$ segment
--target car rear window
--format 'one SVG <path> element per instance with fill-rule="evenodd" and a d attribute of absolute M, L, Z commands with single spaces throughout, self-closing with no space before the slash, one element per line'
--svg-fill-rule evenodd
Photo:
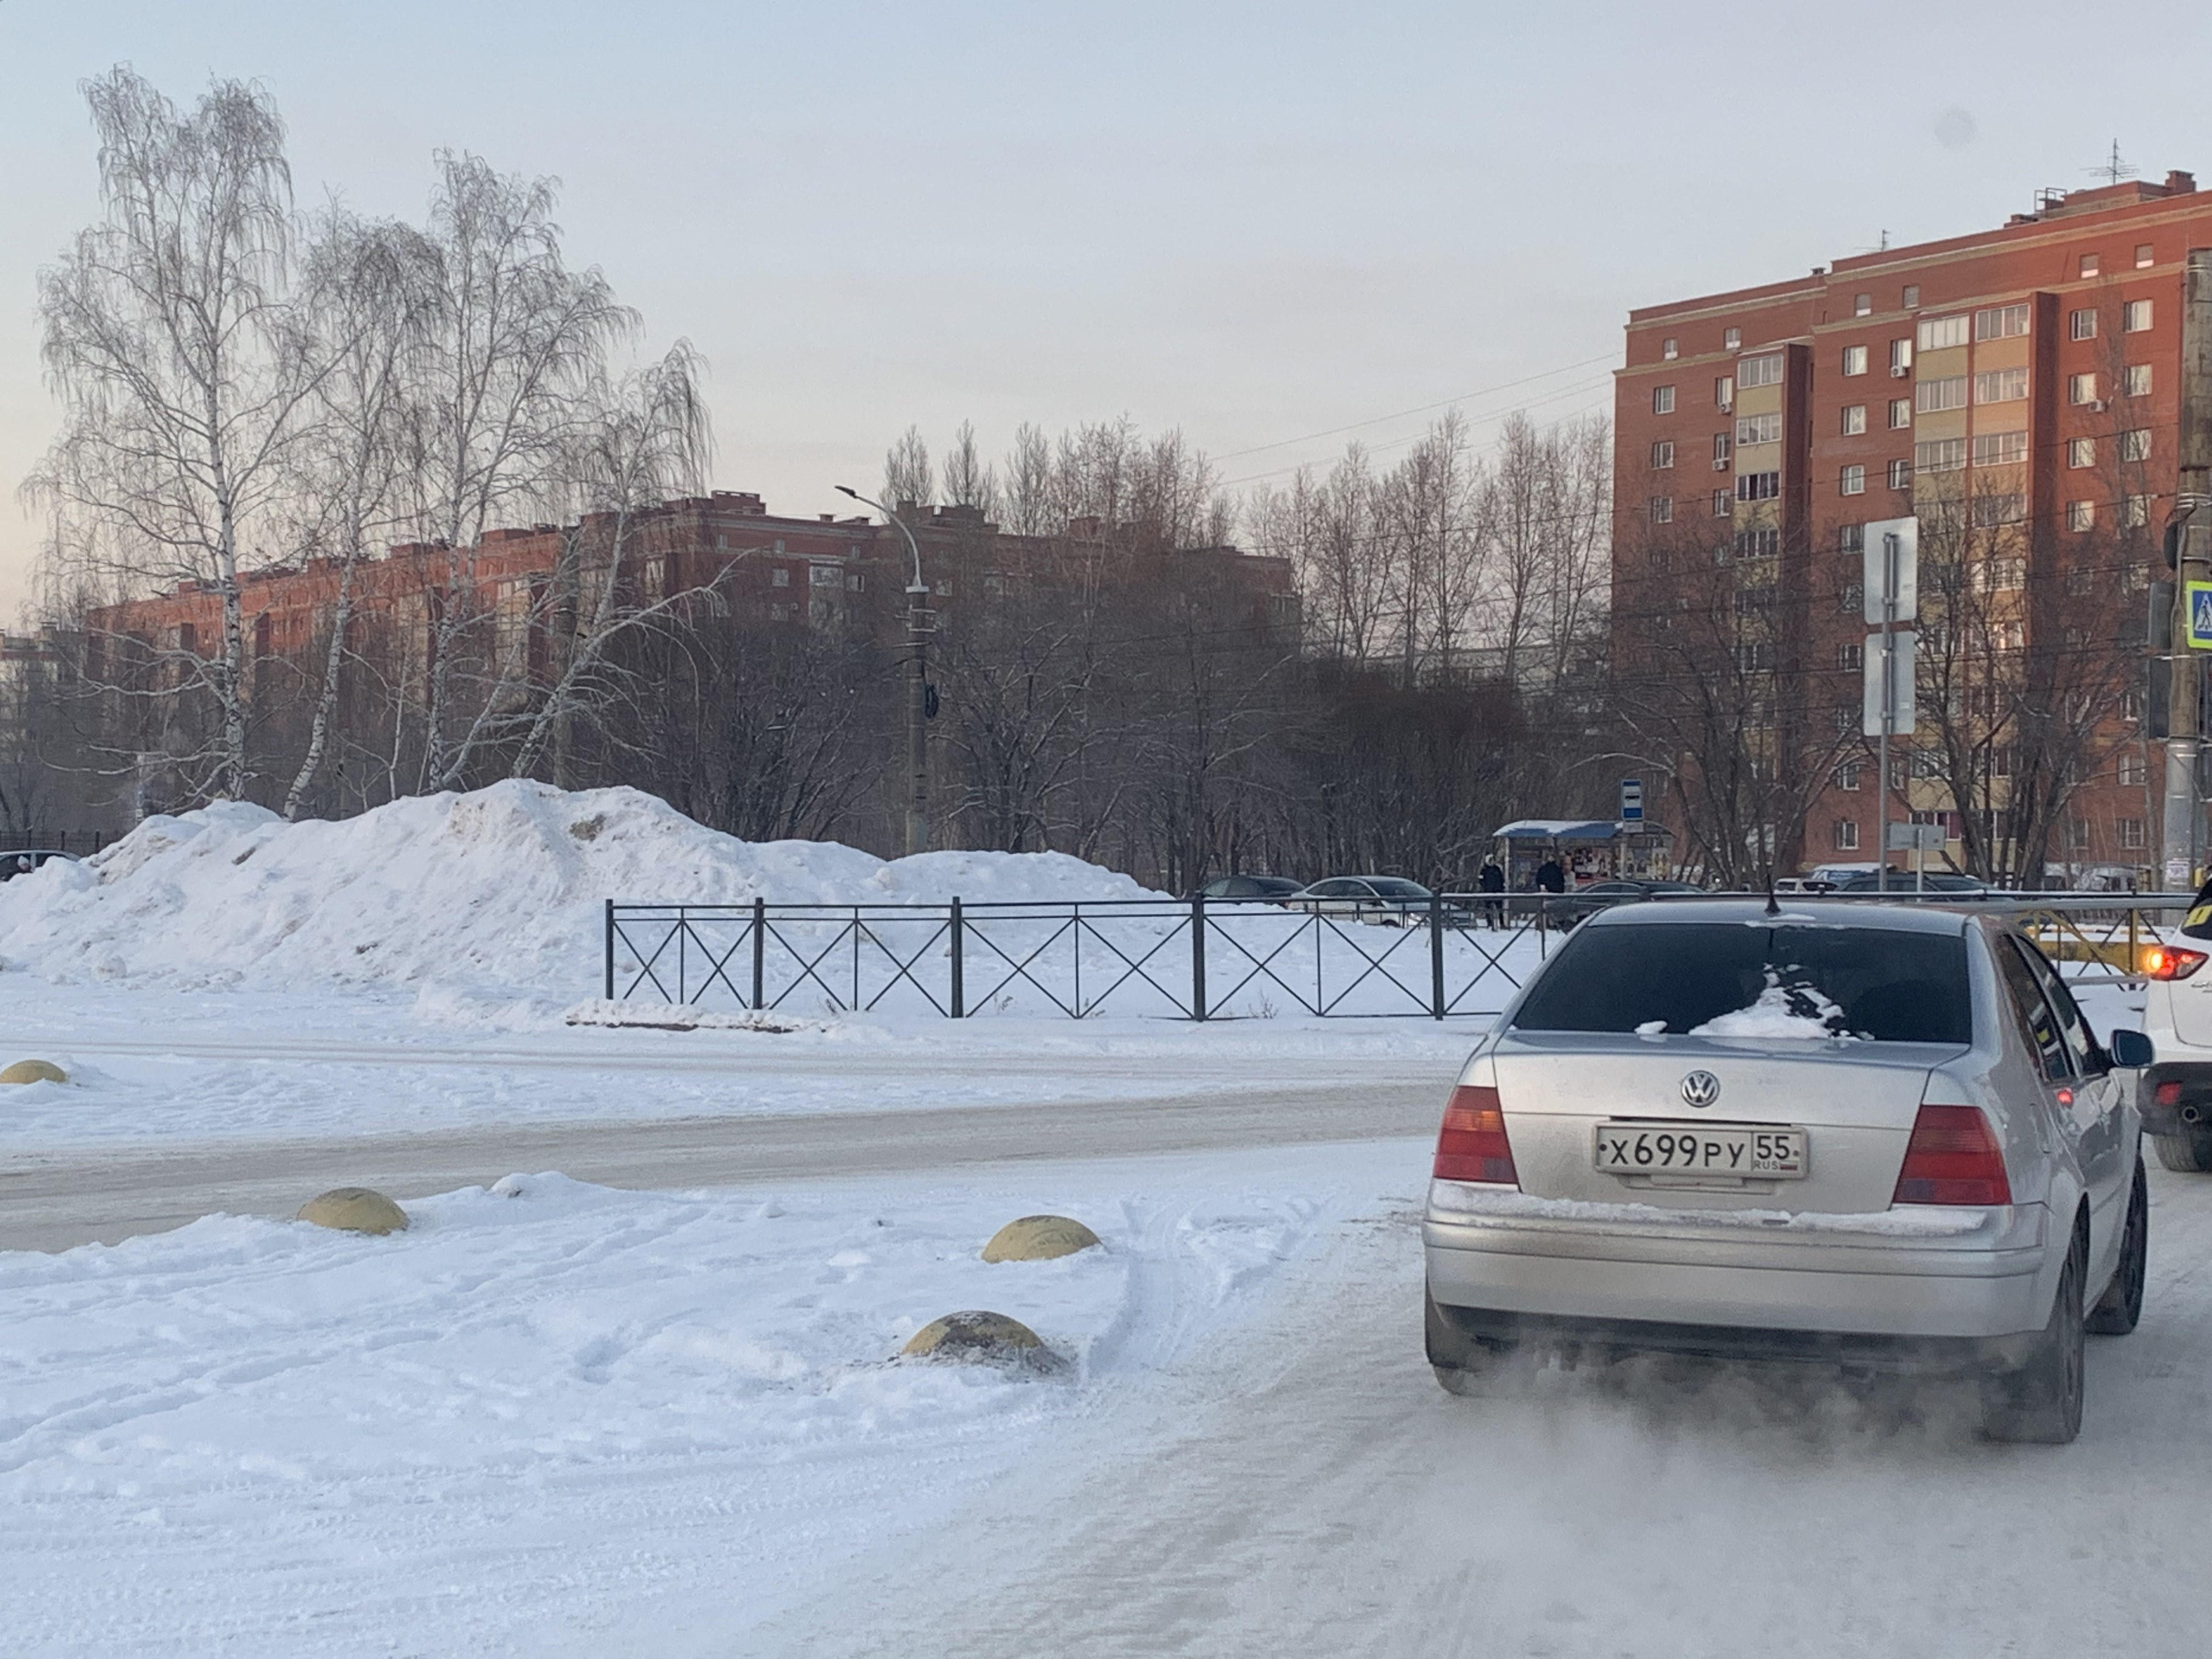
<path fill-rule="evenodd" d="M 1685 1033 L 1758 1009 L 1795 1017 L 1802 1029 L 1772 1034 L 1817 1036 L 1820 1031 L 1875 1041 L 1968 1044 L 1972 1036 L 1965 939 L 1959 936 L 1854 927 L 1685 923 L 1606 928 L 1589 926 L 1571 936 L 1539 979 L 1513 1020 L 1514 1029 L 1539 1031 Z M 1760 1035 L 1753 1022 L 1716 1035 Z"/>

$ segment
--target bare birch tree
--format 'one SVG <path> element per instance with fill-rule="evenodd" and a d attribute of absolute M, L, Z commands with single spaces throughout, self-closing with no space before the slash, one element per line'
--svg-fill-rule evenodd
<path fill-rule="evenodd" d="M 290 294 L 295 231 L 282 122 L 262 91 L 244 82 L 216 80 L 190 112 L 182 112 L 128 68 L 118 68 L 85 87 L 97 137 L 102 215 L 40 279 L 43 354 L 50 380 L 64 405 L 64 428 L 27 487 L 55 518 L 54 552 L 99 586 L 125 592 L 176 583 L 197 583 L 219 597 L 222 635 L 207 654 L 196 641 L 161 645 L 153 692 L 169 704 L 198 694 L 211 702 L 214 729 L 174 760 L 222 794 L 243 799 L 255 774 L 249 747 L 248 652 L 240 578 L 321 376 L 299 327 Z"/>

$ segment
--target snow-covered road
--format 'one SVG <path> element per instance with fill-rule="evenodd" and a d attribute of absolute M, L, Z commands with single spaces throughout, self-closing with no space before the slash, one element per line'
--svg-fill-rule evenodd
<path fill-rule="evenodd" d="M 2203 1651 L 2197 1557 L 2212 1452 L 2212 1181 L 2152 1171 L 2155 1242 L 2147 1316 L 2134 1336 L 2094 1340 L 2085 1432 L 2067 1449 L 1984 1446 L 1946 1394 L 1853 1395 L 1822 1375 L 1684 1365 L 1523 1377 L 1484 1401 L 1443 1396 L 1420 1361 L 1417 1209 L 1429 1151 L 1425 1139 L 1018 1165 L 690 1194 L 611 1192 L 543 1177 L 428 1201 L 404 1238 L 352 1241 L 267 1221 L 219 1218 L 109 1250 L 0 1256 L 0 1622 L 9 1652 L 61 1656 L 350 1653 L 707 1656 L 1626 1655 L 1643 1659 L 1948 1654 L 2194 1656 Z M 1075 1364 L 1058 1380 L 883 1364 L 920 1321 L 956 1305 L 992 1305 L 1028 1320 Z M 975 1242 L 1004 1216 L 1048 1206 L 1093 1220 L 1109 1248 L 1056 1263 L 988 1267 Z"/>

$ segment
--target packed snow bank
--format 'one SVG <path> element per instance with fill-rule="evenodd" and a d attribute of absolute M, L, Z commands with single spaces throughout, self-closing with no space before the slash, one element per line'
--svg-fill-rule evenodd
<path fill-rule="evenodd" d="M 656 798 L 627 787 L 570 793 L 533 782 L 507 781 L 474 793 L 404 799 L 348 820 L 290 823 L 257 805 L 223 802 L 177 817 L 157 816 L 82 864 L 58 860 L 0 887 L 0 958 L 59 981 L 155 979 L 186 988 L 303 988 L 311 985 L 427 991 L 437 1006 L 511 1002 L 564 1009 L 597 981 L 604 902 L 832 904 L 1140 898 L 1146 891 L 1128 878 L 1066 855 L 944 852 L 887 862 L 843 844 L 797 841 L 751 843 L 704 828 Z"/>

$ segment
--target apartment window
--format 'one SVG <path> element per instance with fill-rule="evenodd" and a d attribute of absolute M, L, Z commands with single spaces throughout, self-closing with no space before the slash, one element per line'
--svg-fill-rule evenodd
<path fill-rule="evenodd" d="M 1678 342 L 1674 337 L 1666 337 L 1662 343 L 1662 360 L 1671 361 L 1678 356 Z M 1667 412 L 1662 410 L 1656 412 Z"/>
<path fill-rule="evenodd" d="M 2077 341 L 2097 337 L 2097 312 L 2093 308 L 2073 310 L 2069 314 L 2069 331 L 2071 338 Z"/>
<path fill-rule="evenodd" d="M 1856 851 L 1859 846 L 1859 823 L 1855 820 L 1841 819 L 1834 822 L 1832 828 L 1832 838 L 1835 849 L 1842 851 Z"/>
<path fill-rule="evenodd" d="M 1741 343 L 1741 331 L 1740 327 L 1730 326 L 1723 329 L 1723 349 L 1733 350 L 1739 349 Z"/>
<path fill-rule="evenodd" d="M 1844 555 L 1857 555 L 1863 553 L 1865 544 L 1865 526 L 1862 524 L 1844 524 L 1838 526 L 1838 551 Z"/>
<path fill-rule="evenodd" d="M 2077 470 L 2093 467 L 2095 464 L 2095 440 L 2092 437 L 2080 437 L 2069 441 L 2067 447 L 2067 460 L 2069 468 Z"/>
<path fill-rule="evenodd" d="M 2100 274 L 2100 255 L 2093 252 L 2080 255 L 2078 262 L 2078 276 L 2082 278 L 2094 277 Z"/>
<path fill-rule="evenodd" d="M 1781 416 L 1778 412 L 1739 417 L 1736 423 L 1735 441 L 1739 447 L 1778 441 L 1781 437 Z"/>
<path fill-rule="evenodd" d="M 1863 495 L 1866 486 L 1866 467 L 1861 464 L 1841 468 L 1838 489 L 1843 495 L 1850 496 Z"/>
<path fill-rule="evenodd" d="M 2139 722 L 2143 717 L 2144 695 L 2141 690 L 2130 690 L 2123 692 L 2120 700 L 2120 715 L 2124 720 Z"/>
<path fill-rule="evenodd" d="M 1961 438 L 1917 441 L 1913 465 L 1916 473 L 1942 472 L 1961 470 L 1966 465 L 1966 442 Z"/>
<path fill-rule="evenodd" d="M 1873 308 L 1873 295 L 1869 293 L 1859 293 L 1854 295 L 1853 313 L 1854 317 L 1863 317 L 1870 314 Z"/>
<path fill-rule="evenodd" d="M 837 567 L 830 565 L 814 565 L 810 568 L 810 584 L 815 586 L 838 586 L 842 585 L 842 573 Z"/>
<path fill-rule="evenodd" d="M 2118 759 L 2118 782 L 2124 787 L 2141 787 L 2147 781 L 2147 768 L 2145 757 L 2141 753 L 2122 753 Z"/>
<path fill-rule="evenodd" d="M 2149 244 L 2136 245 L 2134 252 L 2134 264 L 2136 269 L 2150 268 L 2154 263 L 2154 252 L 2153 245 Z"/>
<path fill-rule="evenodd" d="M 1893 378 L 1901 378 L 1910 374 L 1913 363 L 1913 340 L 1908 337 L 1900 337 L 1890 341 L 1890 373 Z"/>
<path fill-rule="evenodd" d="M 2150 522 L 2152 502 L 2151 495 L 2137 494 L 2125 496 L 2120 504 L 2122 526 L 2126 528 L 2137 529 L 2147 527 Z"/>
<path fill-rule="evenodd" d="M 2007 651 L 2020 651 L 2025 648 L 2024 624 L 2017 620 L 1999 623 L 1993 629 L 1993 642 L 1996 649 Z"/>
<path fill-rule="evenodd" d="M 1740 388 L 1747 390 L 1780 383 L 1783 378 L 1784 358 L 1780 352 L 1742 359 L 1739 364 L 1738 379 Z"/>
<path fill-rule="evenodd" d="M 1724 432 L 1714 434 L 1712 445 L 1712 460 L 1715 470 L 1724 470 L 1730 459 L 1732 452 L 1730 434 Z"/>
<path fill-rule="evenodd" d="M 1887 479 L 1889 487 L 1896 491 L 1910 489 L 1912 480 L 1911 463 L 1903 459 L 1894 459 L 1888 463 Z"/>
<path fill-rule="evenodd" d="M 1984 492 L 1974 496 L 1971 507 L 1971 521 L 1976 527 L 1992 528 L 2024 523 L 2026 519 L 2026 499 L 2024 494 L 2014 492 Z M 2017 587 L 2019 582 L 2007 584 Z"/>
<path fill-rule="evenodd" d="M 1656 496 L 1650 499 L 1650 520 L 1653 525 L 1664 525 L 1673 522 L 1673 505 L 1671 496 Z"/>
<path fill-rule="evenodd" d="M 1736 483 L 1736 497 L 1739 501 L 1754 501 L 1778 499 L 1779 493 L 1779 471 L 1764 471 L 1739 475 Z"/>
<path fill-rule="evenodd" d="M 1866 405 L 1860 404 L 1844 407 L 1842 413 L 1842 434 L 1845 436 L 1863 434 L 1868 429 Z"/>
<path fill-rule="evenodd" d="M 2134 850 L 2142 848 L 2145 844 L 2145 823 L 2141 818 L 2119 818 L 2115 821 L 2118 845 L 2124 849 Z"/>
<path fill-rule="evenodd" d="M 1846 615 L 1858 616 L 1863 614 L 1864 600 L 1863 583 L 1852 582 L 1843 585 L 1838 592 L 1841 611 Z"/>
<path fill-rule="evenodd" d="M 2152 433 L 2148 428 L 2124 431 L 2119 436 L 2119 459 L 2125 462 L 2145 462 L 2151 457 Z"/>
<path fill-rule="evenodd" d="M 1983 341 L 2022 336 L 2028 332 L 2029 307 L 2025 303 L 1983 309 L 1974 313 L 1974 338 Z"/>
<path fill-rule="evenodd" d="M 1971 319 L 1966 313 L 1951 316 L 1923 319 L 1917 324 L 1916 333 L 1917 351 L 1923 352 L 1963 346 L 1968 343 Z"/>
<path fill-rule="evenodd" d="M 2025 430 L 1977 434 L 1972 441 L 1972 462 L 1977 467 L 2019 465 L 2026 459 L 2027 447 L 2027 434 Z"/>
<path fill-rule="evenodd" d="M 1655 415 L 1668 415 L 1674 412 L 1675 402 L 1675 387 L 1671 384 L 1654 387 L 1652 394 L 1652 410 Z"/>
<path fill-rule="evenodd" d="M 1910 428 L 1912 422 L 1912 404 L 1910 398 L 1891 399 L 1888 404 L 1888 426 L 1892 430 Z"/>
<path fill-rule="evenodd" d="M 1868 372 L 1869 356 L 1868 348 L 1863 345 L 1851 345 L 1843 348 L 1841 362 L 1841 373 L 1847 377 L 1863 375 Z"/>
<path fill-rule="evenodd" d="M 2097 398 L 2098 378 L 2095 374 L 2075 374 L 2069 376 L 2068 381 L 2068 394 L 2069 404 L 2082 405 L 2095 402 Z"/>
<path fill-rule="evenodd" d="M 781 588 L 789 586 L 790 573 L 787 568 L 778 568 L 772 571 L 771 577 L 771 586 Z"/>
<path fill-rule="evenodd" d="M 1674 444 L 1670 441 L 1656 441 L 1650 447 L 1650 466 L 1656 470 L 1671 469 L 1674 464 Z"/>
<path fill-rule="evenodd" d="M 1920 413 L 1936 412 L 1965 407 L 1967 402 L 1968 381 L 1965 375 L 1941 378 L 1920 382 L 1916 388 L 1916 405 Z"/>
<path fill-rule="evenodd" d="M 2152 392 L 2153 380 L 2153 369 L 2150 364 L 2136 364 L 2124 367 L 2123 376 L 2123 394 L 2130 398 L 2147 396 Z"/>
<path fill-rule="evenodd" d="M 1863 647 L 1860 642 L 1844 642 L 1837 647 L 1837 666 L 1839 671 L 1861 671 L 1863 665 Z"/>
<path fill-rule="evenodd" d="M 2124 331 L 2132 333 L 2149 331 L 2154 325 L 2154 302 L 2148 299 L 2129 301 L 2124 308 Z"/>
<path fill-rule="evenodd" d="M 1920 303 L 1920 287 L 1917 284 L 1907 284 L 1903 287 L 1901 294 L 1901 302 L 1904 308 L 1910 309 L 1917 307 Z"/>
<path fill-rule="evenodd" d="M 1753 615 L 1770 612 L 1773 608 L 1777 588 L 1771 585 L 1740 589 L 1734 596 L 1734 609 L 1738 615 Z"/>
<path fill-rule="evenodd" d="M 1711 504 L 1711 515 L 1716 518 L 1724 519 L 1730 516 L 1732 510 L 1732 499 L 1730 491 L 1727 489 L 1718 489 L 1712 492 Z"/>
<path fill-rule="evenodd" d="M 1740 561 L 1776 556 L 1779 550 L 1779 530 L 1772 527 L 1761 527 L 1739 532 L 1735 538 L 1735 555 Z"/>
<path fill-rule="evenodd" d="M 2025 560 L 2019 557 L 1985 559 L 1977 568 L 1977 585 L 1983 592 L 2022 589 L 2025 584 Z"/>
<path fill-rule="evenodd" d="M 1841 791 L 1856 793 L 1860 789 L 1860 766 L 1856 763 L 1847 763 L 1836 768 L 1831 775 L 1832 787 Z"/>
<path fill-rule="evenodd" d="M 1979 373 L 1974 378 L 1974 399 L 1977 404 L 1990 404 L 2022 400 L 2028 397 L 2028 372 L 2025 366 Z"/>
<path fill-rule="evenodd" d="M 2077 818 L 2068 821 L 2068 841 L 2072 849 L 2078 852 L 2087 852 L 2092 844 L 2091 826 L 2087 820 Z"/>
<path fill-rule="evenodd" d="M 2095 502 L 2087 500 L 2075 500 L 2067 503 L 2067 521 L 2069 530 L 2078 532 L 2086 532 L 2094 529 L 2095 523 Z"/>

